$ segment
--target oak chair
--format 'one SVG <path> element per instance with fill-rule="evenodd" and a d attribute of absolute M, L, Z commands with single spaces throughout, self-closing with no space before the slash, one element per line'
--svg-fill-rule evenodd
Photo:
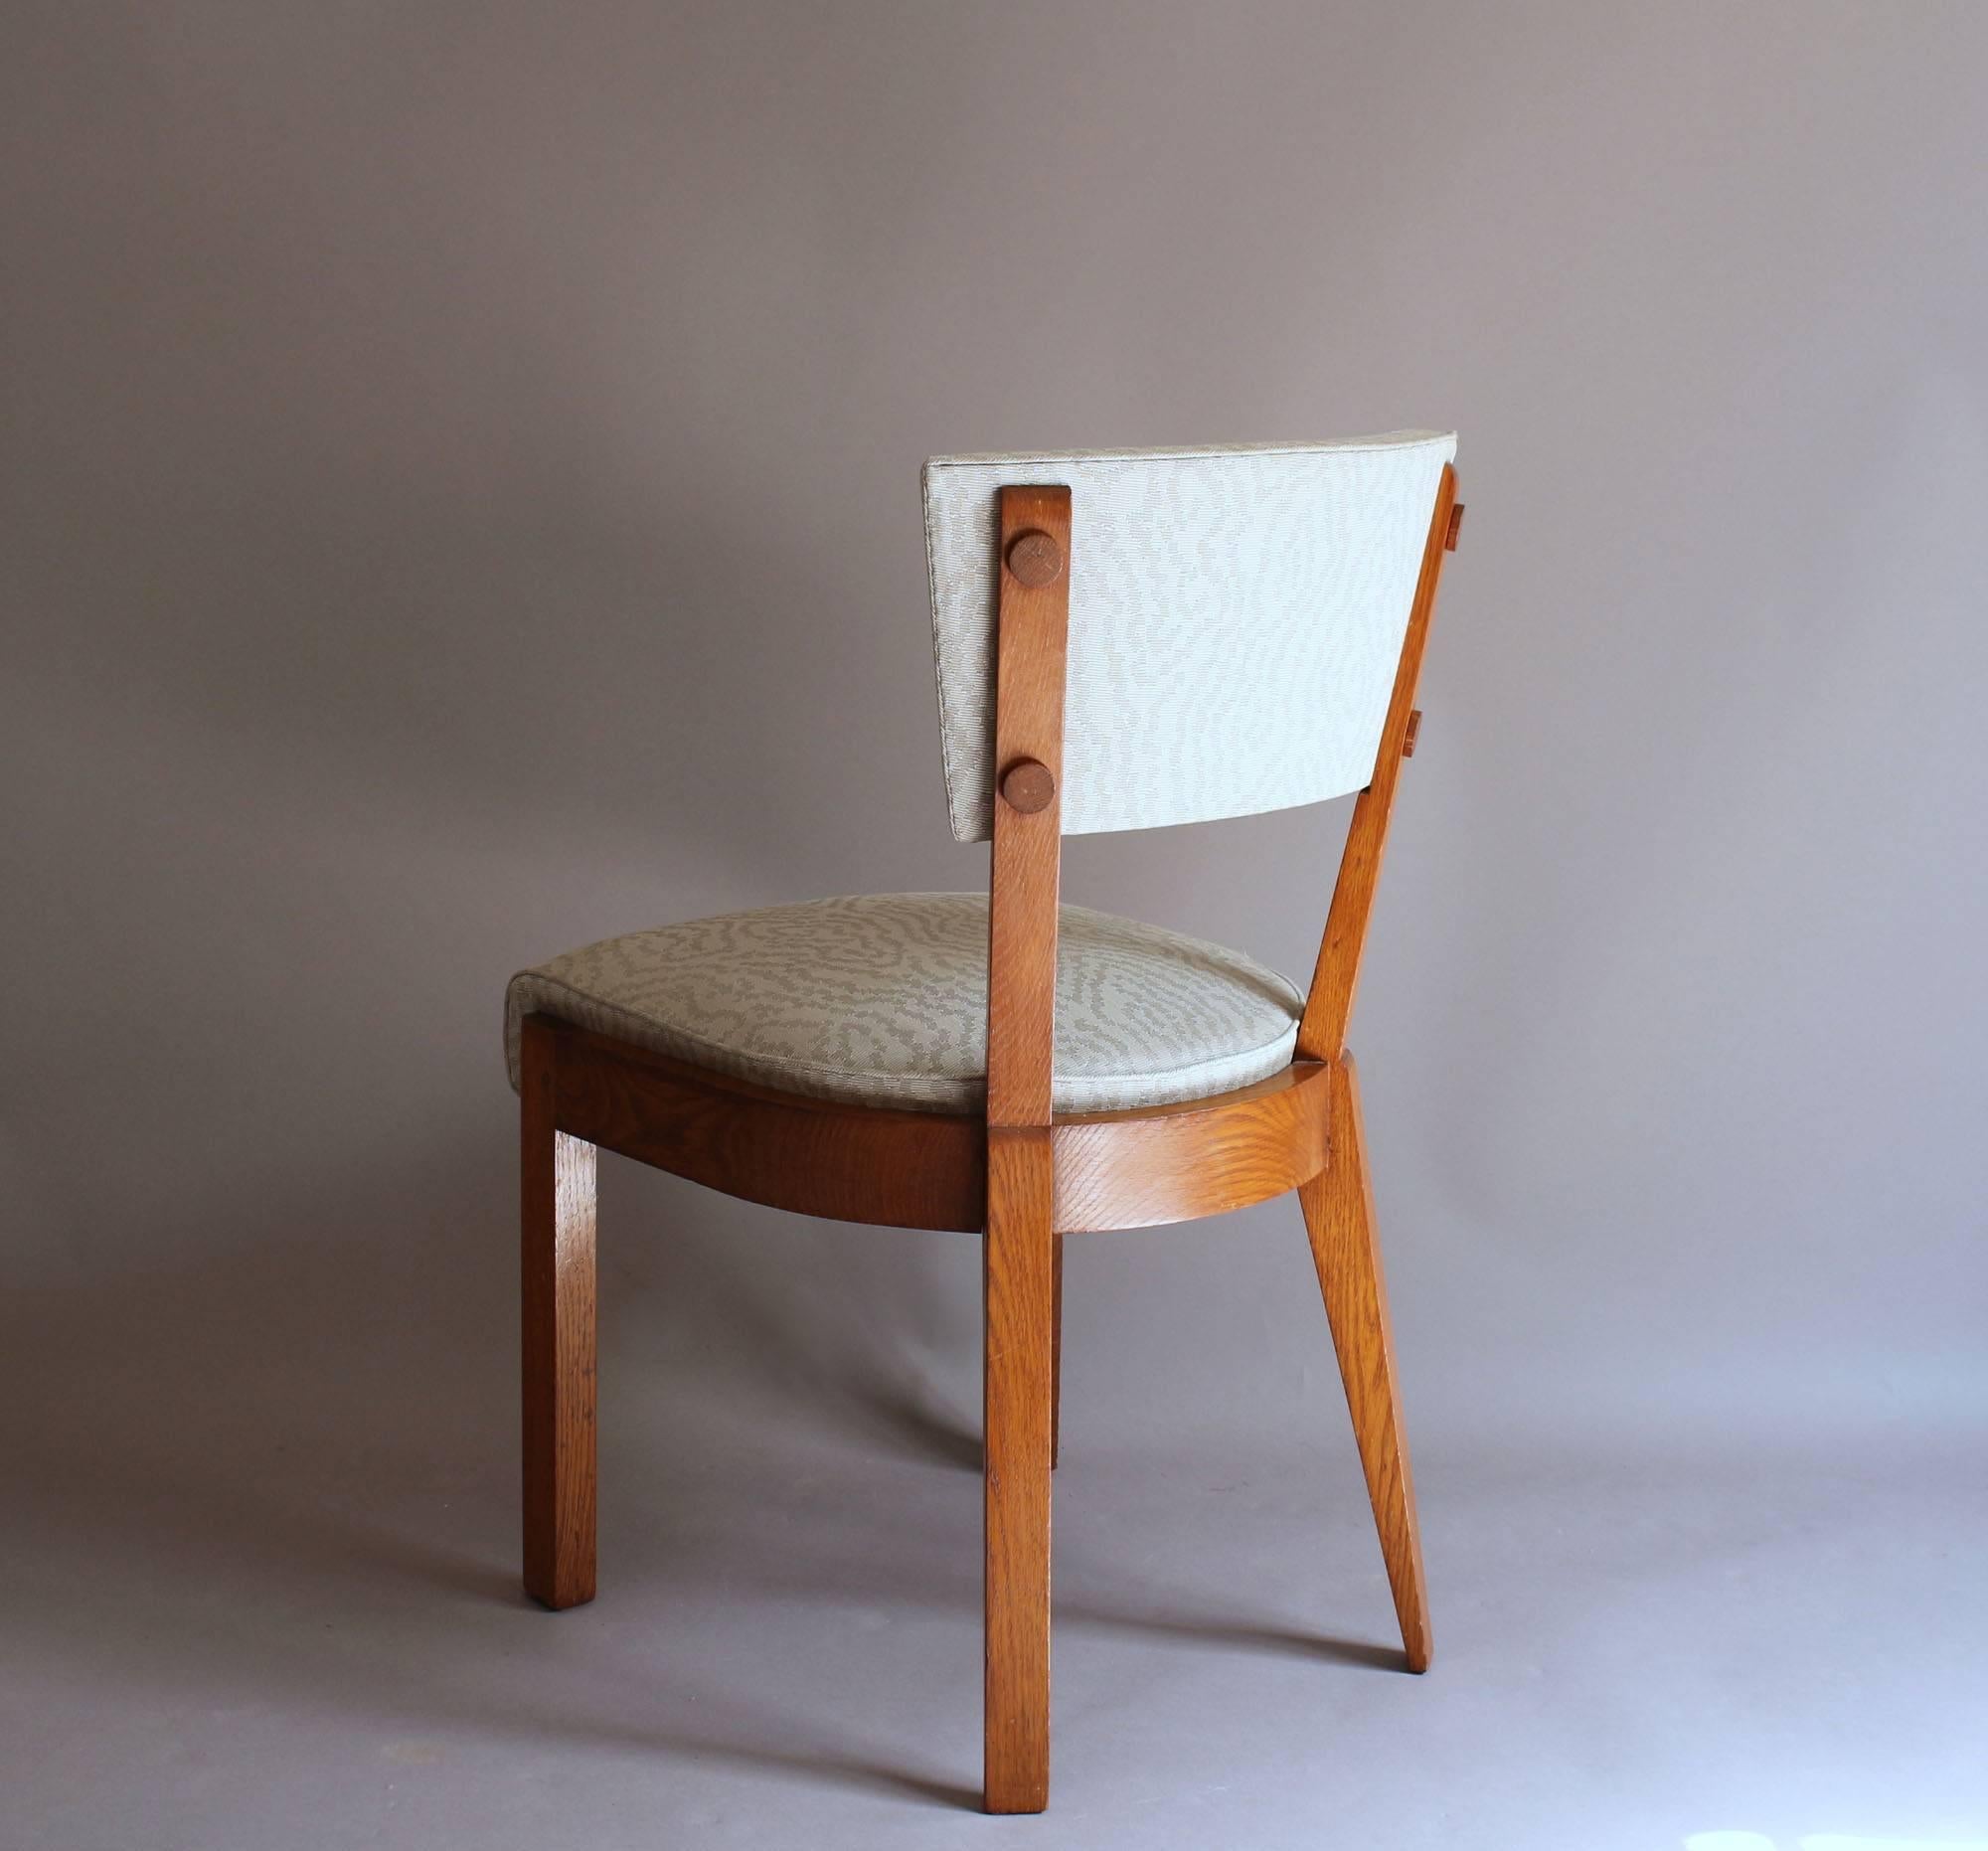
<path fill-rule="evenodd" d="M 1063 1237 L 1195 1219 L 1297 1192 L 1337 1352 L 1409 1669 L 1425 1670 L 1431 1649 L 1423 1576 L 1354 1064 L 1344 1042 L 1400 766 L 1416 742 L 1415 689 L 1445 552 L 1457 543 L 1452 435 L 1410 431 L 1333 444 L 934 458 L 923 481 L 946 781 L 954 834 L 993 843 L 989 896 L 880 896 L 776 908 L 607 940 L 519 974 L 507 994 L 507 1052 L 522 1104 L 524 1584 L 542 1604 L 568 1608 L 595 1595 L 595 1147 L 604 1147 L 744 1199 L 844 1221 L 984 1234 L 985 1804 L 993 1812 L 1041 1811 L 1048 1799 L 1052 1470 L 1057 1457 Z M 1309 991 L 1223 947 L 1058 903 L 1062 835 L 1244 815 L 1359 792 Z"/>

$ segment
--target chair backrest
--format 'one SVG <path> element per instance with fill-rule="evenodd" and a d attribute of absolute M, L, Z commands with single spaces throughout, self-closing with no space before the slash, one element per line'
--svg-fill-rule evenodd
<path fill-rule="evenodd" d="M 999 489 L 1014 484 L 1066 484 L 1073 492 L 1062 829 L 1069 834 L 1139 828 L 1248 814 L 1323 800 L 1363 788 L 1373 774 L 1442 470 L 1455 453 L 1454 434 L 1410 431 L 1330 443 L 932 457 L 922 478 L 944 762 L 952 829 L 959 841 L 987 840 L 992 830 Z"/>

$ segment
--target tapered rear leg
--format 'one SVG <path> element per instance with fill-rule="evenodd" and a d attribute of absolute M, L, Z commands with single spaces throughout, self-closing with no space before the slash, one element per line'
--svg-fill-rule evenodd
<path fill-rule="evenodd" d="M 1397 1377 L 1390 1315 L 1378 1240 L 1356 1069 L 1349 1054 L 1332 1064 L 1329 1097 L 1329 1153 L 1326 1168 L 1298 1191 L 1337 1354 L 1410 1671 L 1422 1672 L 1430 1662 L 1431 1640 L 1413 1490 Z"/>
<path fill-rule="evenodd" d="M 1052 1161 L 1049 1126 L 989 1127 L 988 1225 L 984 1267 L 985 1578 L 984 1790 L 986 1810 L 998 1813 L 1041 1812 L 1048 1800 L 1049 1747 L 1054 1261 Z"/>
<path fill-rule="evenodd" d="M 522 1326 L 524 1586 L 531 1598 L 556 1610 L 590 1601 L 595 1596 L 596 1433 L 595 1244 L 595 1148 L 555 1128 L 557 1033 L 534 1017 L 525 1023 L 522 1070 Z"/>

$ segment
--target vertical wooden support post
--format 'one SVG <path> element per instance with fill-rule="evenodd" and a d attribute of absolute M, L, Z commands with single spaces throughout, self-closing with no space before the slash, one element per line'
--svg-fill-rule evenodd
<path fill-rule="evenodd" d="M 1063 487 L 1007 487 L 1001 493 L 994 842 L 991 880 L 988 1012 L 988 1207 L 984 1254 L 985 1597 L 984 1800 L 989 1812 L 1041 1812 L 1048 1800 L 1051 1587 L 1051 1490 L 1056 1363 L 1056 1257 L 1051 1129 L 1060 849 L 1060 798 L 1071 527 L 1070 491 Z"/>
<path fill-rule="evenodd" d="M 524 1023 L 521 1082 L 523 1479 L 524 1584 L 532 1598 L 554 1609 L 585 1603 L 595 1595 L 596 1450 L 595 1147 L 556 1128 L 559 1030 L 544 1017 L 533 1016 Z"/>
<path fill-rule="evenodd" d="M 985 1247 L 985 1583 L 984 1794 L 988 1812 L 1041 1812 L 1048 1800 L 1051 1572 L 1050 1272 L 1045 1235 L 1051 1224 L 1054 1191 L 1049 1126 L 989 1127 L 989 1219 Z"/>

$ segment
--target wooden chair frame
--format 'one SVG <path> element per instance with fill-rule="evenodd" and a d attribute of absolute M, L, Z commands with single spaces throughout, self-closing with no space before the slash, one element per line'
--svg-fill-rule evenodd
<path fill-rule="evenodd" d="M 1445 464 L 1372 780 L 1358 795 L 1291 1065 L 1270 1079 L 1221 1095 L 1151 1108 L 1058 1115 L 1051 1107 L 1072 495 L 1064 486 L 1008 487 L 1001 492 L 996 720 L 998 781 L 991 874 L 985 1117 L 863 1106 L 806 1097 L 727 1078 L 538 1013 L 524 1021 L 521 1077 L 524 1580 L 530 1596 L 553 1609 L 583 1603 L 595 1595 L 595 1147 L 604 1147 L 740 1198 L 848 1222 L 984 1233 L 985 1805 L 992 1812 L 1042 1811 L 1048 1798 L 1052 1471 L 1057 1451 L 1063 1236 L 1194 1220 L 1296 1191 L 1311 1244 L 1410 1670 L 1425 1670 L 1431 1649 L 1423 1574 L 1354 1062 L 1344 1042 L 1401 763 L 1414 750 L 1415 692 L 1445 551 L 1454 549 L 1463 510 Z"/>

